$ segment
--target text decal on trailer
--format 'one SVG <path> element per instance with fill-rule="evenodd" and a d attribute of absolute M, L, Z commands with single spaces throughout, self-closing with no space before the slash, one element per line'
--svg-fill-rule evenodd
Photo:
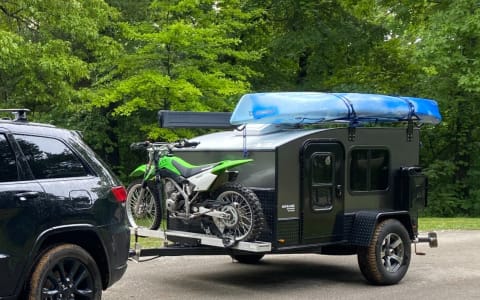
<path fill-rule="evenodd" d="M 287 211 L 287 212 L 291 213 L 296 211 L 295 206 L 295 204 L 284 204 L 280 207 L 282 207 L 282 209 L 286 209 Z"/>

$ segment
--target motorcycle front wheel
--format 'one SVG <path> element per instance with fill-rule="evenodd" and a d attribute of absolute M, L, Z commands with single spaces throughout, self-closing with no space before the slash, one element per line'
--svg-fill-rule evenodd
<path fill-rule="evenodd" d="M 160 198 L 158 194 L 157 189 L 154 182 L 152 181 L 147 182 L 146 188 L 142 188 L 142 179 L 136 179 L 127 188 L 128 193 L 126 203 L 126 210 L 128 221 L 131 227 L 143 227 L 148 229 L 155 230 L 159 228 L 162 219 Z"/>
<path fill-rule="evenodd" d="M 229 218 L 212 218 L 216 228 L 215 232 L 222 238 L 231 239 L 235 241 L 253 241 L 257 239 L 263 230 L 264 220 L 263 211 L 259 199 L 253 191 L 239 184 L 227 183 L 214 192 L 215 204 L 219 206 L 217 209 L 227 214 Z"/>

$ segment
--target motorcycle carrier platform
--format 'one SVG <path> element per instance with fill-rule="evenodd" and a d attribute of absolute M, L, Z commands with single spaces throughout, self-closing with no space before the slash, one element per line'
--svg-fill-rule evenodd
<path fill-rule="evenodd" d="M 260 241 L 250 242 L 239 241 L 230 246 L 226 246 L 224 240 L 215 236 L 205 234 L 182 231 L 168 230 L 164 231 L 160 230 L 151 230 L 144 228 L 139 227 L 135 228 L 131 228 L 131 233 L 135 235 L 135 249 L 130 249 L 130 255 L 134 260 L 139 261 L 140 257 L 155 256 L 172 256 L 195 255 L 215 255 L 228 254 L 240 252 L 261 253 L 267 253 L 272 251 L 272 244 L 269 242 L 264 242 Z M 144 249 L 142 249 L 140 243 L 137 242 L 138 237 L 149 237 L 162 239 L 166 241 L 164 247 Z M 174 242 L 169 245 L 168 242 Z"/>

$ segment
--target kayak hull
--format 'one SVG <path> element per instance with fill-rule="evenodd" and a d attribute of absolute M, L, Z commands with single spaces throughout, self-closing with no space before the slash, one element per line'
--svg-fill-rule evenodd
<path fill-rule="evenodd" d="M 441 117 L 436 100 L 410 97 L 402 97 L 372 94 L 348 93 L 293 92 L 279 92 L 277 93 L 256 93 L 243 95 L 232 114 L 230 121 L 232 125 L 250 124 L 254 123 L 263 124 L 307 124 L 323 122 L 343 121 L 354 122 L 370 121 L 383 122 L 396 122 L 412 120 L 420 123 L 437 124 L 441 121 Z"/>

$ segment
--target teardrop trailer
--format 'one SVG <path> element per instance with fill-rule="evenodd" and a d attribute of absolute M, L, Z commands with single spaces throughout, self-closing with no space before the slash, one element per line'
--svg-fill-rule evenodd
<path fill-rule="evenodd" d="M 420 129 L 416 124 L 438 124 L 441 118 L 436 101 L 425 99 L 366 94 L 288 93 L 244 94 L 233 113 L 204 113 L 159 111 L 160 125 L 164 127 L 207 127 L 214 128 L 238 126 L 238 128 L 195 137 L 196 147 L 175 149 L 175 154 L 191 163 L 201 165 L 208 162 L 246 158 L 253 159 L 251 163 L 241 165 L 232 180 L 252 190 L 259 199 L 263 213 L 262 230 L 256 240 L 229 242 L 209 230 L 197 219 L 187 220 L 167 217 L 166 228 L 154 231 L 138 227 L 134 228 L 136 239 L 140 236 L 153 236 L 169 240 L 162 248 L 144 249 L 137 243 L 131 254 L 137 259 L 144 256 L 209 255 L 226 254 L 243 263 L 257 263 L 267 254 L 314 253 L 336 255 L 357 255 L 361 272 L 370 283 L 381 285 L 395 284 L 403 278 L 408 269 L 412 252 L 411 245 L 423 242 L 429 243 L 430 247 L 437 247 L 437 236 L 433 231 L 423 237 L 418 234 L 418 211 L 426 206 L 427 198 L 427 179 L 419 167 Z M 406 124 L 386 127 L 373 126 L 384 122 Z M 329 124 L 320 128 L 312 125 Z"/>

